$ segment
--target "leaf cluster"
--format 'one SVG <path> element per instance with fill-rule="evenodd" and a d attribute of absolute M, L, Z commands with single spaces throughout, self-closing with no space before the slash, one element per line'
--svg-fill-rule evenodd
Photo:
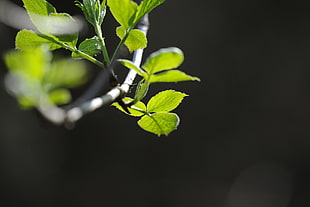
<path fill-rule="evenodd" d="M 139 5 L 131 0 L 87 0 L 75 1 L 76 5 L 80 8 L 86 20 L 93 26 L 95 36 L 79 40 L 79 22 L 67 13 L 58 12 L 54 6 L 45 0 L 22 0 L 25 8 L 36 30 L 20 30 L 16 36 L 16 51 L 8 52 L 5 56 L 5 61 L 10 73 L 6 81 L 9 89 L 23 108 L 39 107 L 45 105 L 65 104 L 69 102 L 71 97 L 68 89 L 79 86 L 87 80 L 87 70 L 81 59 L 87 60 L 103 68 L 107 67 L 115 61 L 121 47 L 126 46 L 130 52 L 147 47 L 148 40 L 145 33 L 135 28 L 141 18 L 163 3 L 165 0 L 143 0 Z M 191 76 L 177 69 L 182 63 L 184 59 L 183 53 L 179 48 L 171 47 L 161 49 L 151 54 L 141 67 L 130 60 L 122 59 L 116 60 L 126 67 L 134 71 L 141 77 L 133 98 L 126 97 L 121 101 L 112 105 L 129 115 L 141 117 L 137 124 L 143 129 L 158 135 L 167 135 L 178 127 L 179 121 L 178 115 L 172 112 L 181 102 L 186 94 L 172 90 L 163 91 L 152 97 L 146 105 L 142 101 L 152 83 L 190 81 L 200 81 L 197 77 Z M 120 26 L 115 29 L 115 33 L 120 39 L 118 44 L 112 53 L 108 52 L 102 30 L 102 25 L 108 9 Z M 71 59 L 53 60 L 51 51 L 61 48 L 71 51 Z"/>
<path fill-rule="evenodd" d="M 5 55 L 5 61 L 10 71 L 10 75 L 7 78 L 7 85 L 12 93 L 15 95 L 21 107 L 26 109 L 43 105 L 60 104 L 66 104 L 72 99 L 68 89 L 76 87 L 87 81 L 87 72 L 85 64 L 79 63 L 70 59 L 65 59 L 57 60 L 52 62 L 52 55 L 47 45 L 43 45 L 31 51 L 24 51 L 10 52 Z"/>
<path fill-rule="evenodd" d="M 143 129 L 147 131 L 159 135 L 157 136 L 163 135 L 167 135 L 176 129 L 177 129 L 180 120 L 177 114 L 170 112 L 178 106 L 187 95 L 183 93 L 172 90 L 168 90 L 160 92 L 154 96 L 148 101 L 147 105 L 140 101 L 130 106 L 128 109 L 130 113 L 126 112 L 123 108 L 119 103 L 111 104 L 120 110 L 125 113 L 132 116 L 141 117 L 139 121 L 138 120 L 138 125 Z M 134 100 L 131 98 L 127 97 L 122 100 L 129 103 Z"/>

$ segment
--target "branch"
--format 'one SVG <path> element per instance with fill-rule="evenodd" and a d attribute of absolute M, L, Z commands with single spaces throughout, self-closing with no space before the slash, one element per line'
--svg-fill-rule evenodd
<path fill-rule="evenodd" d="M 91 112 L 105 105 L 111 104 L 111 103 L 119 98 L 124 97 L 128 92 L 136 76 L 136 72 L 134 70 L 130 70 L 127 75 L 123 83 L 119 86 L 112 88 L 109 92 L 104 95 L 100 97 L 98 97 L 86 102 L 77 107 L 75 107 L 71 109 L 67 112 L 66 121 L 70 123 L 73 123 L 77 121 L 84 115 L 87 113 Z M 137 28 L 141 31 L 146 34 L 149 28 L 149 24 L 148 15 L 145 15 L 140 21 L 140 22 Z M 140 66 L 142 59 L 143 53 L 143 49 L 139 49 L 139 50 L 134 51 L 133 57 L 133 61 L 136 66 Z"/>
<path fill-rule="evenodd" d="M 114 87 L 109 91 L 105 95 L 88 100 L 90 98 L 100 89 L 105 81 L 102 81 L 111 77 L 111 75 L 102 72 L 95 82 L 87 92 L 79 98 L 75 104 L 67 110 L 60 108 L 56 106 L 40 106 L 38 109 L 45 118 L 55 124 L 60 125 L 65 123 L 71 125 L 80 119 L 86 114 L 91 112 L 105 105 L 110 104 L 116 100 L 123 97 L 128 93 L 131 86 L 136 76 L 136 72 L 134 70 L 130 70 L 127 75 L 123 83 Z M 145 34 L 146 34 L 149 28 L 149 23 L 148 14 L 146 14 L 140 21 L 137 28 Z M 140 66 L 142 60 L 143 52 L 143 48 L 138 50 L 134 51 L 133 57 L 133 61 L 136 66 Z M 105 71 L 109 71 L 113 64 L 113 61 L 109 66 Z"/>

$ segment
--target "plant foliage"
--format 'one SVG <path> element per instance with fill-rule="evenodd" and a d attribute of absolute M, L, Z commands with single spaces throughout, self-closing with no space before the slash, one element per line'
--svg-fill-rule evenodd
<path fill-rule="evenodd" d="M 16 51 L 7 52 L 4 59 L 9 71 L 6 81 L 7 88 L 17 99 L 22 108 L 29 108 L 53 105 L 65 104 L 70 102 L 71 98 L 69 89 L 76 87 L 84 83 L 88 77 L 85 65 L 80 59 L 87 60 L 101 67 L 107 67 L 115 61 L 121 47 L 125 45 L 130 52 L 147 47 L 148 42 L 145 33 L 135 28 L 141 18 L 163 3 L 165 0 L 145 0 L 138 4 L 130 0 L 86 0 L 76 1 L 76 5 L 80 8 L 86 20 L 94 27 L 95 36 L 79 40 L 79 23 L 70 14 L 57 12 L 55 7 L 45 0 L 22 0 L 25 8 L 36 30 L 20 30 L 16 36 Z M 151 98 L 146 105 L 142 101 L 152 83 L 190 81 L 200 81 L 197 77 L 191 76 L 177 69 L 182 63 L 184 59 L 183 52 L 174 46 L 156 51 L 149 56 L 141 67 L 130 60 L 118 59 L 121 64 L 134 71 L 141 77 L 133 98 L 127 97 L 112 104 L 116 108 L 129 115 L 139 117 L 138 125 L 143 129 L 157 135 L 167 135 L 176 129 L 180 120 L 177 114 L 171 112 L 181 103 L 186 94 L 172 90 L 168 90 L 160 92 Z M 108 52 L 102 30 L 102 25 L 108 9 L 119 24 L 114 33 L 121 39 L 112 54 Z M 61 48 L 72 51 L 72 59 L 54 60 L 51 51 Z"/>

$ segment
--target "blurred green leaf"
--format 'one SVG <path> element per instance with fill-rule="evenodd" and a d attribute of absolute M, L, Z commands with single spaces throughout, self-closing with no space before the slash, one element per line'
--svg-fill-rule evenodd
<path fill-rule="evenodd" d="M 30 52 L 31 51 L 15 51 L 6 53 L 4 58 L 7 66 L 10 72 L 6 79 L 6 85 L 9 91 L 16 97 L 22 108 L 29 108 L 34 106 L 40 102 L 43 93 L 42 84 L 46 70 L 49 70 L 49 63 L 52 57 L 48 47 L 46 45 L 34 49 Z"/>
<path fill-rule="evenodd" d="M 42 37 L 38 34 L 33 31 L 29 30 L 22 30 L 20 31 L 19 31 L 16 37 L 16 48 L 21 50 L 30 51 L 31 51 L 36 48 L 43 44 L 47 44 L 49 46 L 50 50 L 54 50 L 60 48 L 61 48 L 61 46 L 50 41 Z"/>
<path fill-rule="evenodd" d="M 66 88 L 73 88 L 78 86 L 86 82 L 88 78 L 88 74 L 84 63 L 83 62 L 70 59 L 62 59 L 64 60 L 60 60 L 54 61 L 51 65 L 51 70 L 47 73 L 45 78 L 44 81 L 45 90 L 52 90 L 52 89 L 65 87 Z"/>
<path fill-rule="evenodd" d="M 155 134 L 159 136 L 162 135 L 167 135 L 176 129 L 179 124 L 179 118 L 177 114 L 171 113 L 160 112 L 158 113 L 151 114 L 149 115 L 145 115 L 138 121 L 138 125 L 143 129 L 147 131 Z"/>
<path fill-rule="evenodd" d="M 66 104 L 71 101 L 71 96 L 69 91 L 65 89 L 60 89 L 52 91 L 49 94 L 49 98 L 52 103 L 61 105 L 62 104 Z"/>
<path fill-rule="evenodd" d="M 78 26 L 74 19 L 68 14 L 66 13 L 51 13 L 47 19 L 45 20 L 47 21 L 41 22 L 45 25 L 42 25 L 41 29 L 43 34 L 53 35 L 52 36 L 57 40 L 63 43 L 67 43 L 69 45 L 74 47 L 76 45 L 78 38 Z"/>
<path fill-rule="evenodd" d="M 150 79 L 150 83 L 161 82 L 172 82 L 189 81 L 199 81 L 201 80 L 197 77 L 190 76 L 183 72 L 178 70 L 168 70 L 170 71 L 165 71 L 160 73 L 151 75 Z"/>
<path fill-rule="evenodd" d="M 56 13 L 57 12 L 55 8 L 51 4 L 44 0 L 22 0 L 30 18 L 33 23 L 39 30 L 41 32 L 40 27 L 41 29 L 42 23 L 42 19 L 40 19 L 40 16 L 47 16 L 52 13 Z"/>
<path fill-rule="evenodd" d="M 179 92 L 172 90 L 168 90 L 160 92 L 159 93 L 152 97 L 149 101 L 147 105 L 147 112 L 167 112 L 171 111 L 177 107 L 187 95 L 187 94 Z"/>
<path fill-rule="evenodd" d="M 73 88 L 85 82 L 88 76 L 87 75 L 85 65 L 81 62 L 72 60 L 72 59 L 56 61 L 52 63 L 52 55 L 47 45 L 42 45 L 41 47 L 35 48 L 31 51 L 14 51 L 6 53 L 4 59 L 10 73 L 6 77 L 6 86 L 9 92 L 13 94 L 17 99 L 22 108 L 26 108 L 37 107 L 46 104 L 62 104 L 67 103 L 70 99 L 69 91 L 65 88 Z"/>
<path fill-rule="evenodd" d="M 4 59 L 5 57 L 5 62 L 7 66 L 10 71 L 17 71 L 27 77 L 39 80 L 43 78 L 46 68 L 47 68 L 52 57 L 51 53 L 49 52 L 49 48 L 45 46 L 43 46 L 34 49 L 30 51 L 14 51 L 6 53 Z"/>
<path fill-rule="evenodd" d="M 176 68 L 180 66 L 184 59 L 184 56 L 182 51 L 178 48 L 174 47 L 169 47 L 171 48 L 167 48 L 161 49 L 151 54 L 142 67 L 144 69 L 150 74 L 153 74 L 162 71 L 171 69 Z"/>

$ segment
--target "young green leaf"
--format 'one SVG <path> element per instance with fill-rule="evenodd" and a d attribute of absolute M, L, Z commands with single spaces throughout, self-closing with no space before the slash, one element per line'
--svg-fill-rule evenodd
<path fill-rule="evenodd" d="M 126 67 L 133 70 L 138 74 L 143 77 L 147 76 L 146 75 L 146 73 L 139 67 L 135 65 L 132 61 L 124 59 L 118 59 L 119 62 Z"/>
<path fill-rule="evenodd" d="M 30 51 L 14 51 L 6 53 L 4 59 L 5 57 L 5 62 L 10 72 L 16 72 L 24 77 L 26 77 L 30 79 L 35 79 L 39 80 L 43 78 L 45 71 L 46 67 L 48 67 L 48 64 L 52 57 L 50 52 L 48 52 L 48 47 L 44 46 L 36 48 L 34 50 Z"/>
<path fill-rule="evenodd" d="M 175 68 L 179 67 L 182 62 L 183 62 L 184 58 L 183 52 L 178 48 L 174 47 L 169 47 L 171 48 L 167 48 L 161 49 L 151 54 L 142 67 L 144 69 L 150 74 L 153 74 L 158 72 Z"/>
<path fill-rule="evenodd" d="M 71 99 L 71 95 L 69 91 L 65 89 L 57 89 L 59 90 L 55 90 L 49 93 L 49 99 L 52 103 L 57 104 L 67 104 Z"/>
<path fill-rule="evenodd" d="M 137 86 L 135 94 L 134 101 L 133 101 L 134 103 L 143 99 L 146 95 L 148 91 L 149 87 L 150 84 L 146 81 L 143 79 L 141 80 L 140 81 Z"/>
<path fill-rule="evenodd" d="M 130 114 L 127 113 L 119 103 L 115 102 L 112 105 L 121 111 L 129 115 L 134 116 L 138 116 L 136 117 L 143 116 L 145 114 L 146 108 L 145 104 L 142 102 L 140 101 L 129 107 L 128 108 Z M 126 97 L 121 100 L 125 102 L 126 103 L 130 103 L 134 100 L 132 98 Z"/>
<path fill-rule="evenodd" d="M 46 72 L 43 84 L 45 88 L 45 90 L 52 90 L 52 89 L 65 87 L 66 88 L 73 88 L 78 86 L 86 82 L 88 78 L 88 74 L 85 65 L 83 62 L 70 59 L 62 59 L 64 60 L 60 60 L 54 61 L 51 65 L 51 70 L 47 72 Z"/>
<path fill-rule="evenodd" d="M 94 56 L 100 53 L 101 52 L 101 48 L 100 43 L 97 37 L 95 35 L 95 37 L 88 39 L 86 39 L 79 45 L 78 50 L 87 54 L 91 56 Z M 77 58 L 77 59 L 82 58 L 78 54 L 74 53 L 72 53 L 72 57 Z"/>
<path fill-rule="evenodd" d="M 172 82 L 189 81 L 199 81 L 201 80 L 197 77 L 190 76 L 183 72 L 178 70 L 168 70 L 170 71 L 165 71 L 160 73 L 151 75 L 149 82 L 151 83 L 160 82 Z"/>
<path fill-rule="evenodd" d="M 134 18 L 137 8 L 137 4 L 134 2 L 130 0 L 107 0 L 107 4 L 109 7 L 112 14 L 116 20 L 119 24 L 125 27 L 125 29 L 126 29 L 132 26 Z"/>
<path fill-rule="evenodd" d="M 32 51 L 18 51 L 10 52 L 5 55 L 5 62 L 10 72 L 6 79 L 6 86 L 16 97 L 18 101 L 23 108 L 37 107 L 43 104 L 61 104 L 66 103 L 70 100 L 69 91 L 63 87 L 71 88 L 75 87 L 83 83 L 87 79 L 85 65 L 78 61 L 75 61 L 71 59 L 67 60 L 61 60 L 51 63 L 52 55 L 47 45 L 41 45 L 41 47 L 34 48 Z"/>
<path fill-rule="evenodd" d="M 171 111 L 177 107 L 187 95 L 183 93 L 172 90 L 165 90 L 167 91 L 163 91 L 157 94 L 150 99 L 147 105 L 147 112 L 167 112 Z"/>
<path fill-rule="evenodd" d="M 56 9 L 48 2 L 44 0 L 22 0 L 30 18 L 34 25 L 37 26 L 37 24 L 41 25 L 41 20 L 38 18 L 41 16 L 47 16 L 52 13 L 56 13 Z"/>
<path fill-rule="evenodd" d="M 143 0 L 139 6 L 138 6 L 136 15 L 135 17 L 135 21 L 133 22 L 138 22 L 144 15 L 150 12 L 155 8 L 157 7 L 165 1 L 166 0 Z"/>
<path fill-rule="evenodd" d="M 18 49 L 27 51 L 31 51 L 36 48 L 43 44 L 47 44 L 50 48 L 50 50 L 54 50 L 60 48 L 61 48 L 61 46 L 50 41 L 42 37 L 38 34 L 33 31 L 29 30 L 22 30 L 20 31 L 19 31 L 16 37 L 16 42 L 15 40 L 16 48 Z"/>
<path fill-rule="evenodd" d="M 83 3 L 76 1 L 76 5 L 81 9 L 84 15 L 88 22 L 95 26 L 96 24 L 101 25 L 105 16 L 106 12 L 106 0 L 102 1 L 102 3 L 100 3 L 100 0 L 83 0 Z"/>
<path fill-rule="evenodd" d="M 40 103 L 41 95 L 43 93 L 41 81 L 44 77 L 45 71 L 49 69 L 49 63 L 51 60 L 51 54 L 47 46 L 43 46 L 30 51 L 18 51 L 10 52 L 5 55 L 5 62 L 10 72 L 6 80 L 6 85 L 9 90 L 15 95 L 22 108 L 30 108 Z"/>
<path fill-rule="evenodd" d="M 145 115 L 138 121 L 138 125 L 143 129 L 147 131 L 155 134 L 159 136 L 162 135 L 167 135 L 176 129 L 179 124 L 179 118 L 177 114 L 164 112 L 162 113 L 156 113 L 148 115 Z"/>
<path fill-rule="evenodd" d="M 126 39 L 124 43 L 126 45 L 130 52 L 133 52 L 134 50 L 141 49 L 145 48 L 147 45 L 147 39 L 144 33 L 141 31 L 137 29 L 132 29 L 134 30 L 130 30 Z M 117 27 L 116 32 L 117 36 L 121 39 L 125 38 L 126 33 L 128 32 L 124 26 L 119 26 L 121 27 Z"/>
<path fill-rule="evenodd" d="M 77 26 L 75 21 L 69 14 L 65 13 L 53 13 L 49 15 L 48 19 L 45 20 L 47 21 L 41 22 L 45 25 L 41 27 L 41 33 L 46 34 L 54 36 L 56 40 L 60 42 L 69 44 L 71 46 L 75 46 L 77 42 L 78 38 L 78 29 L 77 31 L 78 26 Z"/>

